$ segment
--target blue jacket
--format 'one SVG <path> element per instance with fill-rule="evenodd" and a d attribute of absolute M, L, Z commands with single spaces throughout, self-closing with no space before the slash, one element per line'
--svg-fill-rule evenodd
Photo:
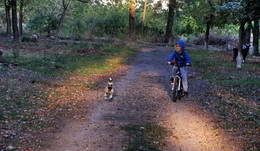
<path fill-rule="evenodd" d="M 179 64 L 181 66 L 187 65 L 185 64 L 187 63 L 191 64 L 191 62 L 190 58 L 188 54 L 185 50 L 184 47 L 185 49 L 185 43 L 183 41 L 179 41 L 175 44 L 179 44 L 182 48 L 182 53 L 180 54 L 175 50 L 170 56 L 167 62 L 173 62 L 175 60 L 177 64 Z"/>

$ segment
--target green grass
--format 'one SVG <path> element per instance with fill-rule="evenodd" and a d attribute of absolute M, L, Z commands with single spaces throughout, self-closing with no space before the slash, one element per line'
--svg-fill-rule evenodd
<path fill-rule="evenodd" d="M 203 79 L 207 80 L 209 84 L 215 86 L 213 90 L 208 90 L 210 93 L 211 104 L 209 105 L 205 104 L 210 110 L 216 114 L 221 121 L 222 122 L 218 123 L 220 127 L 231 130 L 235 134 L 240 136 L 247 140 L 246 143 L 248 144 L 243 148 L 246 150 L 254 150 L 260 146 L 256 144 L 258 140 L 253 137 L 259 135 L 259 111 L 257 103 L 259 100 L 259 95 L 260 77 L 259 73 L 260 69 L 259 62 L 250 59 L 245 63 L 242 64 L 242 68 L 239 70 L 236 69 L 236 62 L 232 62 L 232 56 L 224 55 L 223 52 L 218 52 L 198 50 L 188 51 L 194 66 L 198 73 L 203 76 Z"/>
<path fill-rule="evenodd" d="M 128 151 L 160 151 L 160 145 L 165 137 L 167 137 L 168 133 L 167 129 L 161 126 L 157 125 L 153 123 L 146 123 L 142 124 L 131 124 L 124 127 L 122 128 L 128 133 L 129 137 L 129 147 L 125 150 Z"/>
<path fill-rule="evenodd" d="M 80 50 L 84 48 L 82 44 L 78 46 L 76 45 L 71 48 L 73 52 L 69 53 L 60 54 L 58 53 L 52 52 L 52 54 L 48 54 L 42 55 L 44 54 L 26 55 L 20 54 L 15 57 L 11 54 L 9 55 L 5 55 L 3 58 L 9 62 L 15 63 L 20 67 L 29 70 L 43 74 L 49 74 L 53 75 L 58 74 L 62 74 L 65 72 L 73 72 L 77 70 L 84 74 L 100 73 L 104 73 L 112 68 L 107 65 L 113 59 L 117 57 L 121 57 L 121 59 L 118 63 L 125 63 L 125 60 L 123 58 L 132 55 L 136 52 L 137 48 L 131 48 L 111 46 L 93 46 L 93 48 L 99 48 L 93 54 L 76 53 Z M 18 50 L 14 50 L 15 54 L 17 54 Z"/>
<path fill-rule="evenodd" d="M 200 72 L 207 80 L 212 80 L 216 81 L 220 80 L 216 84 L 220 85 L 221 86 L 232 85 L 236 85 L 240 84 L 241 85 L 246 84 L 255 85 L 259 86 L 259 76 L 255 76 L 255 74 L 249 74 L 248 72 L 260 71 L 260 68 L 258 64 L 243 64 L 242 67 L 242 71 L 236 70 L 236 64 L 235 62 L 231 62 L 231 57 L 227 59 L 226 58 L 224 59 L 220 57 L 221 53 L 221 52 L 208 51 L 198 50 L 193 50 L 195 51 L 190 51 L 189 54 L 191 57 L 193 64 L 194 67 L 199 68 Z M 231 79 L 232 80 L 221 81 L 229 78 L 230 74 L 232 75 L 235 80 Z"/>
<path fill-rule="evenodd" d="M 246 85 L 255 85 L 259 87 L 260 85 L 260 81 L 255 79 L 240 79 L 238 80 L 222 80 L 224 81 L 220 82 L 220 85 L 225 86 L 231 86 Z"/>

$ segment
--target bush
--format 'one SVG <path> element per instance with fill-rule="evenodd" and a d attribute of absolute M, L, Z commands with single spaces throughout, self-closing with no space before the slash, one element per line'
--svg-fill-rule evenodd
<path fill-rule="evenodd" d="M 227 44 L 228 43 L 235 43 L 237 40 L 237 38 L 230 36 L 222 36 L 214 35 L 210 35 L 209 38 L 209 45 L 214 45 L 223 46 Z M 206 36 L 203 35 L 199 36 L 191 41 L 193 42 L 191 43 L 198 45 L 203 45 L 205 41 L 205 37 Z"/>

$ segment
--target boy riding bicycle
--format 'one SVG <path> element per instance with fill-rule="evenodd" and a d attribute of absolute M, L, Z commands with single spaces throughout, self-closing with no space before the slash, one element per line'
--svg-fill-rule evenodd
<path fill-rule="evenodd" d="M 191 61 L 189 56 L 187 52 L 185 50 L 185 45 L 184 41 L 178 41 L 175 46 L 176 50 L 172 53 L 167 61 L 167 64 L 171 65 L 172 63 L 173 62 L 179 65 L 180 66 L 180 70 L 182 74 L 183 87 L 184 91 L 184 96 L 188 96 L 188 83 L 187 79 L 188 71 L 188 67 L 186 67 L 191 65 Z M 173 82 L 173 79 L 176 75 L 176 73 L 178 69 L 176 66 L 173 66 L 173 71 L 172 75 L 171 82 Z"/>

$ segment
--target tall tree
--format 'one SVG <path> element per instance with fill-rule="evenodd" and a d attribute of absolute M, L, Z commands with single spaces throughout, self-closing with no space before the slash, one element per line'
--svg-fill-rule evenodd
<path fill-rule="evenodd" d="M 13 41 L 15 42 L 19 42 L 19 37 L 18 26 L 17 21 L 18 23 L 17 18 L 17 1 L 15 0 L 11 0 L 12 10 L 12 20 L 13 34 Z"/>
<path fill-rule="evenodd" d="M 142 20 L 142 33 L 144 34 L 145 23 L 146 15 L 147 1 L 148 0 L 145 0 L 144 3 L 143 17 Z"/>
<path fill-rule="evenodd" d="M 11 9 L 11 1 L 9 0 L 4 0 L 5 11 L 6 19 L 6 28 L 7 26 L 6 31 L 6 35 L 7 37 L 11 37 L 11 17 L 10 13 Z"/>
<path fill-rule="evenodd" d="M 24 0 L 20 0 L 20 4 L 19 15 L 19 26 L 20 36 L 24 35 L 23 34 L 23 24 L 22 26 L 23 22 L 23 14 Z"/>
<path fill-rule="evenodd" d="M 206 26 L 205 41 L 205 50 L 208 51 L 209 39 L 209 35 L 210 29 L 212 26 L 214 18 L 214 14 L 215 10 L 211 1 L 209 0 L 207 0 L 208 3 L 211 9 L 211 11 L 206 17 Z"/>
<path fill-rule="evenodd" d="M 243 34 L 243 39 L 242 43 L 245 44 L 250 44 L 251 33 L 252 27 L 252 22 L 250 21 L 248 22 L 247 23 L 247 28 L 244 29 L 244 34 L 243 32 L 244 36 Z"/>
<path fill-rule="evenodd" d="M 174 11 L 176 4 L 176 0 L 169 0 L 169 2 L 168 9 L 169 7 L 168 17 L 166 29 L 165 39 L 164 41 L 165 43 L 169 43 L 172 39 L 173 37 L 172 30 L 174 19 Z"/>
<path fill-rule="evenodd" d="M 259 56 L 260 55 L 259 52 L 259 40 L 258 42 L 259 38 L 259 20 L 255 19 L 254 21 L 253 32 L 253 55 L 255 56 Z"/>
<path fill-rule="evenodd" d="M 57 40 L 60 35 L 60 33 L 61 27 L 64 21 L 65 16 L 68 9 L 69 8 L 72 1 L 73 0 L 62 0 L 62 9 L 63 7 L 62 13 L 60 17 L 60 18 L 56 32 L 56 36 L 55 34 L 56 40 Z"/>
<path fill-rule="evenodd" d="M 238 50 L 237 63 L 237 69 L 240 69 L 242 64 L 242 59 L 241 57 L 243 44 L 243 40 L 245 39 L 244 35 L 245 35 L 244 33 L 246 21 L 242 20 L 240 21 L 239 36 L 238 48 L 239 52 Z"/>
<path fill-rule="evenodd" d="M 131 41 L 135 41 L 136 40 L 136 36 L 135 27 L 136 29 L 135 24 L 135 18 L 136 4 L 136 0 L 130 0 L 129 11 L 129 37 Z"/>

